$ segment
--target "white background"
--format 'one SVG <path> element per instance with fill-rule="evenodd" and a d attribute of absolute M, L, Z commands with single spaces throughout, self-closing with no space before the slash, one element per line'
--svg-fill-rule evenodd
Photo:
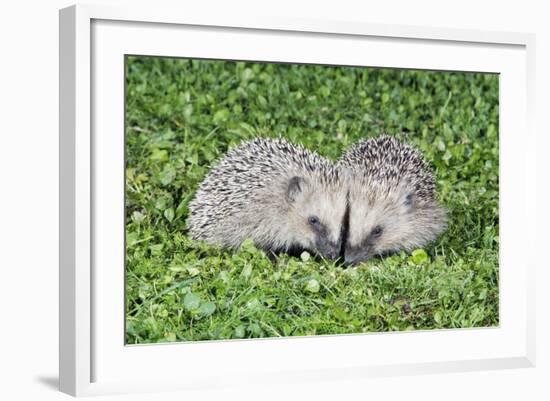
<path fill-rule="evenodd" d="M 58 8 L 73 4 L 69 1 L 26 0 L 17 2 L 1 2 L 0 11 L 0 252 L 0 399 L 56 400 L 70 398 L 57 392 L 57 331 L 58 194 Z M 550 71 L 550 32 L 545 1 L 524 1 L 508 4 L 503 1 L 364 1 L 273 1 L 269 2 L 219 1 L 180 0 L 172 2 L 156 0 L 156 6 L 172 3 L 180 4 L 191 13 L 195 9 L 223 9 L 224 13 L 237 15 L 243 13 L 341 20 L 363 20 L 367 22 L 532 32 L 537 34 L 537 122 L 539 149 L 546 149 L 550 144 L 546 119 L 549 108 L 549 78 L 543 73 Z M 189 394 L 173 393 L 108 397 L 102 399 L 150 400 L 191 398 L 196 399 L 346 399 L 389 399 L 458 400 L 487 398 L 494 399 L 550 399 L 550 351 L 548 340 L 550 336 L 550 291 L 546 290 L 550 279 L 547 263 L 541 258 L 537 271 L 537 339 L 538 367 L 533 369 L 375 379 L 358 382 L 344 381 L 293 385 L 286 387 L 257 387 Z M 550 226 L 547 187 L 540 185 L 538 213 L 541 217 L 537 235 L 538 247 L 544 251 L 550 238 L 544 227 Z M 541 150 L 539 161 L 539 183 L 547 183 L 550 160 Z M 102 1 L 96 3 L 125 4 L 137 1 Z"/>

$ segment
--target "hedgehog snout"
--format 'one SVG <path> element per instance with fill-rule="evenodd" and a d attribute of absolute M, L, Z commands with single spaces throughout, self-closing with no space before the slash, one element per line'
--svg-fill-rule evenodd
<path fill-rule="evenodd" d="M 331 259 L 329 260 L 334 260 L 338 258 L 339 256 L 339 246 L 336 244 L 333 245 L 335 246 L 331 246 L 327 251 L 327 258 Z"/>
<path fill-rule="evenodd" d="M 340 256 L 340 252 L 341 244 L 338 242 L 332 242 L 327 239 L 323 238 L 316 241 L 316 246 L 320 254 L 327 259 L 331 260 L 335 260 Z"/>
<path fill-rule="evenodd" d="M 354 248 L 346 247 L 344 254 L 344 264 L 347 266 L 353 266 L 357 265 L 362 262 L 368 260 L 370 257 L 368 249 L 360 248 Z"/>
<path fill-rule="evenodd" d="M 359 260 L 357 257 L 353 256 L 345 255 L 344 264 L 347 266 L 353 266 L 358 264 Z"/>

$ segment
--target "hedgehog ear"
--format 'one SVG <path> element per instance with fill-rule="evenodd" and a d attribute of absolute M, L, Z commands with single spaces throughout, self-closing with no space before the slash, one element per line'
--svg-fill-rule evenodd
<path fill-rule="evenodd" d="M 403 202 L 404 205 L 411 209 L 413 208 L 415 204 L 416 198 L 415 194 L 411 192 L 407 194 Z"/>
<path fill-rule="evenodd" d="M 303 177 L 293 176 L 289 181 L 287 191 L 287 197 L 290 202 L 294 202 L 297 199 L 298 195 L 304 191 L 306 183 L 306 181 Z"/>

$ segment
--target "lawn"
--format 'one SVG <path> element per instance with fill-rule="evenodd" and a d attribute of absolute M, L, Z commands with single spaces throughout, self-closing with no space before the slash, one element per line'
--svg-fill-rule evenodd
<path fill-rule="evenodd" d="M 156 342 L 309 335 L 490 326 L 499 325 L 498 258 L 499 250 L 498 179 L 498 74 L 452 73 L 390 69 L 271 64 L 141 57 L 126 58 L 126 340 L 128 344 Z M 186 234 L 187 206 L 212 163 L 224 155 L 228 148 L 255 136 L 282 136 L 335 160 L 358 139 L 384 133 L 395 135 L 418 147 L 434 168 L 439 199 L 449 213 L 449 227 L 438 240 L 425 249 L 370 261 L 350 269 L 304 254 L 300 257 L 280 256 L 274 263 L 248 242 L 238 252 L 225 251 L 191 240 Z"/>

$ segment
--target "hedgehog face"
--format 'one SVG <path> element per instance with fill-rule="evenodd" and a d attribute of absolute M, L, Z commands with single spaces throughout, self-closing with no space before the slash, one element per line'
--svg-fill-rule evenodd
<path fill-rule="evenodd" d="M 288 202 L 290 206 L 288 210 L 288 232 L 285 236 L 292 239 L 292 244 L 321 255 L 326 258 L 333 260 L 339 257 L 342 243 L 341 229 L 347 204 L 346 191 L 342 188 L 331 188 L 326 184 L 319 182 L 313 178 L 293 177 L 289 182 L 287 196 Z"/>
<path fill-rule="evenodd" d="M 407 183 L 399 184 L 389 190 L 377 187 L 376 182 L 372 182 L 370 186 L 359 185 L 350 189 L 349 198 L 350 209 L 348 235 L 345 250 L 345 258 L 346 264 L 353 265 L 374 257 L 389 254 L 403 249 L 410 250 L 421 246 L 434 239 L 442 231 L 444 223 L 444 211 L 433 202 L 421 201 Z"/>

